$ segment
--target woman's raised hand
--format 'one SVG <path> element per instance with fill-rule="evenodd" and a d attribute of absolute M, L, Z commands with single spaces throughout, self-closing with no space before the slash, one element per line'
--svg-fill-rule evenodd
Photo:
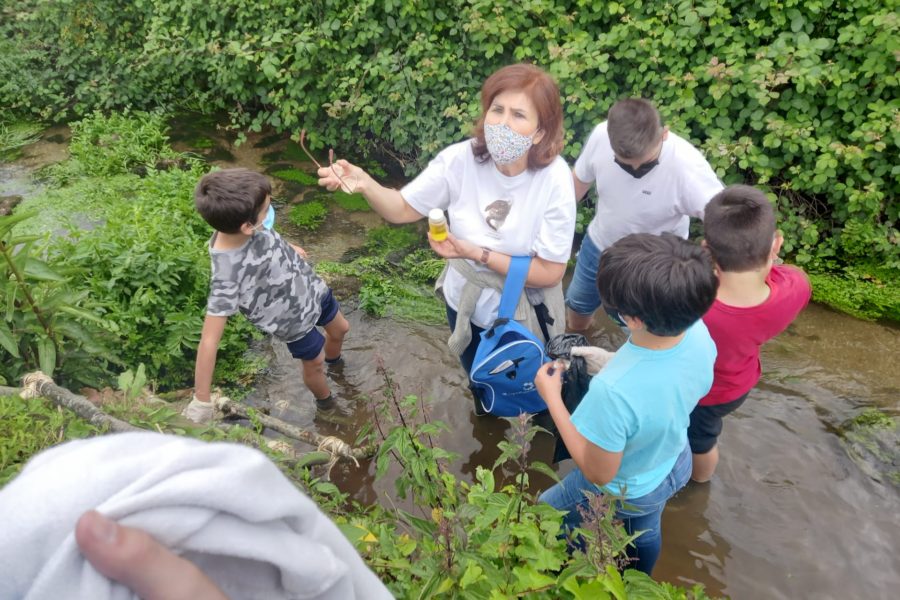
<path fill-rule="evenodd" d="M 364 170 L 359 167 L 354 165 L 343 159 L 340 159 L 326 167 L 324 166 L 319 167 L 317 174 L 319 178 L 318 184 L 324 187 L 329 191 L 334 191 L 340 189 L 347 193 L 361 192 L 362 188 L 361 183 L 367 175 Z"/>

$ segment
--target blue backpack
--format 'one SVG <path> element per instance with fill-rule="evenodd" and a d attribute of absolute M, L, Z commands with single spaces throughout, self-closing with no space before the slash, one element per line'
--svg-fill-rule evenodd
<path fill-rule="evenodd" d="M 488 413 L 502 417 L 517 416 L 521 413 L 538 413 L 548 409 L 534 385 L 534 378 L 540 366 L 551 359 L 545 355 L 544 344 L 531 331 L 513 319 L 516 307 L 523 292 L 531 257 L 512 257 L 502 294 L 497 319 L 491 327 L 480 334 L 481 340 L 477 349 L 470 374 L 472 387 L 480 390 L 482 408 Z"/>

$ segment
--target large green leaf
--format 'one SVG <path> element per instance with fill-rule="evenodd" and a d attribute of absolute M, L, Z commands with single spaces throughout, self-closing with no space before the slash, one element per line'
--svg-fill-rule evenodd
<path fill-rule="evenodd" d="M 9 279 L 9 285 L 5 286 L 4 293 L 6 293 L 7 302 L 5 320 L 12 321 L 19 284 L 17 280 Z"/>
<path fill-rule="evenodd" d="M 40 370 L 46 375 L 52 377 L 56 366 L 56 348 L 53 340 L 45 337 L 37 340 L 37 345 Z"/>
<path fill-rule="evenodd" d="M 36 211 L 21 211 L 11 215 L 0 216 L 0 237 L 4 236 L 11 231 L 15 224 L 32 217 L 36 214 Z"/>
<path fill-rule="evenodd" d="M 65 278 L 53 269 L 45 262 L 34 258 L 29 257 L 25 259 L 24 271 L 25 275 L 33 279 L 44 281 L 65 281 Z"/>
<path fill-rule="evenodd" d="M 7 326 L 6 322 L 0 321 L 0 345 L 10 354 L 15 357 L 20 357 L 19 351 L 13 335 Z"/>

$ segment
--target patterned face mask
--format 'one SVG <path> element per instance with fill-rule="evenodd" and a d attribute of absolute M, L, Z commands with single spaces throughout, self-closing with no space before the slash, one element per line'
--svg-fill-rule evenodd
<path fill-rule="evenodd" d="M 494 162 L 499 165 L 508 165 L 518 160 L 525 155 L 533 144 L 532 137 L 517 133 L 505 124 L 484 124 L 484 131 L 486 146 Z"/>

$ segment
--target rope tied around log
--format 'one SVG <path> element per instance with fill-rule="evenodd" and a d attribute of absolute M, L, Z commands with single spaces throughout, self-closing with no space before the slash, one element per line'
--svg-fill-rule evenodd
<path fill-rule="evenodd" d="M 22 380 L 23 388 L 19 395 L 24 399 L 32 399 L 42 397 L 45 395 L 44 389 L 48 386 L 54 385 L 53 379 L 40 371 L 36 371 L 25 375 Z"/>
<path fill-rule="evenodd" d="M 329 462 L 329 469 L 342 457 L 351 459 L 358 468 L 359 464 L 353 453 L 353 448 L 341 439 L 334 436 L 326 436 L 318 443 L 317 450 L 328 452 L 333 456 Z"/>

